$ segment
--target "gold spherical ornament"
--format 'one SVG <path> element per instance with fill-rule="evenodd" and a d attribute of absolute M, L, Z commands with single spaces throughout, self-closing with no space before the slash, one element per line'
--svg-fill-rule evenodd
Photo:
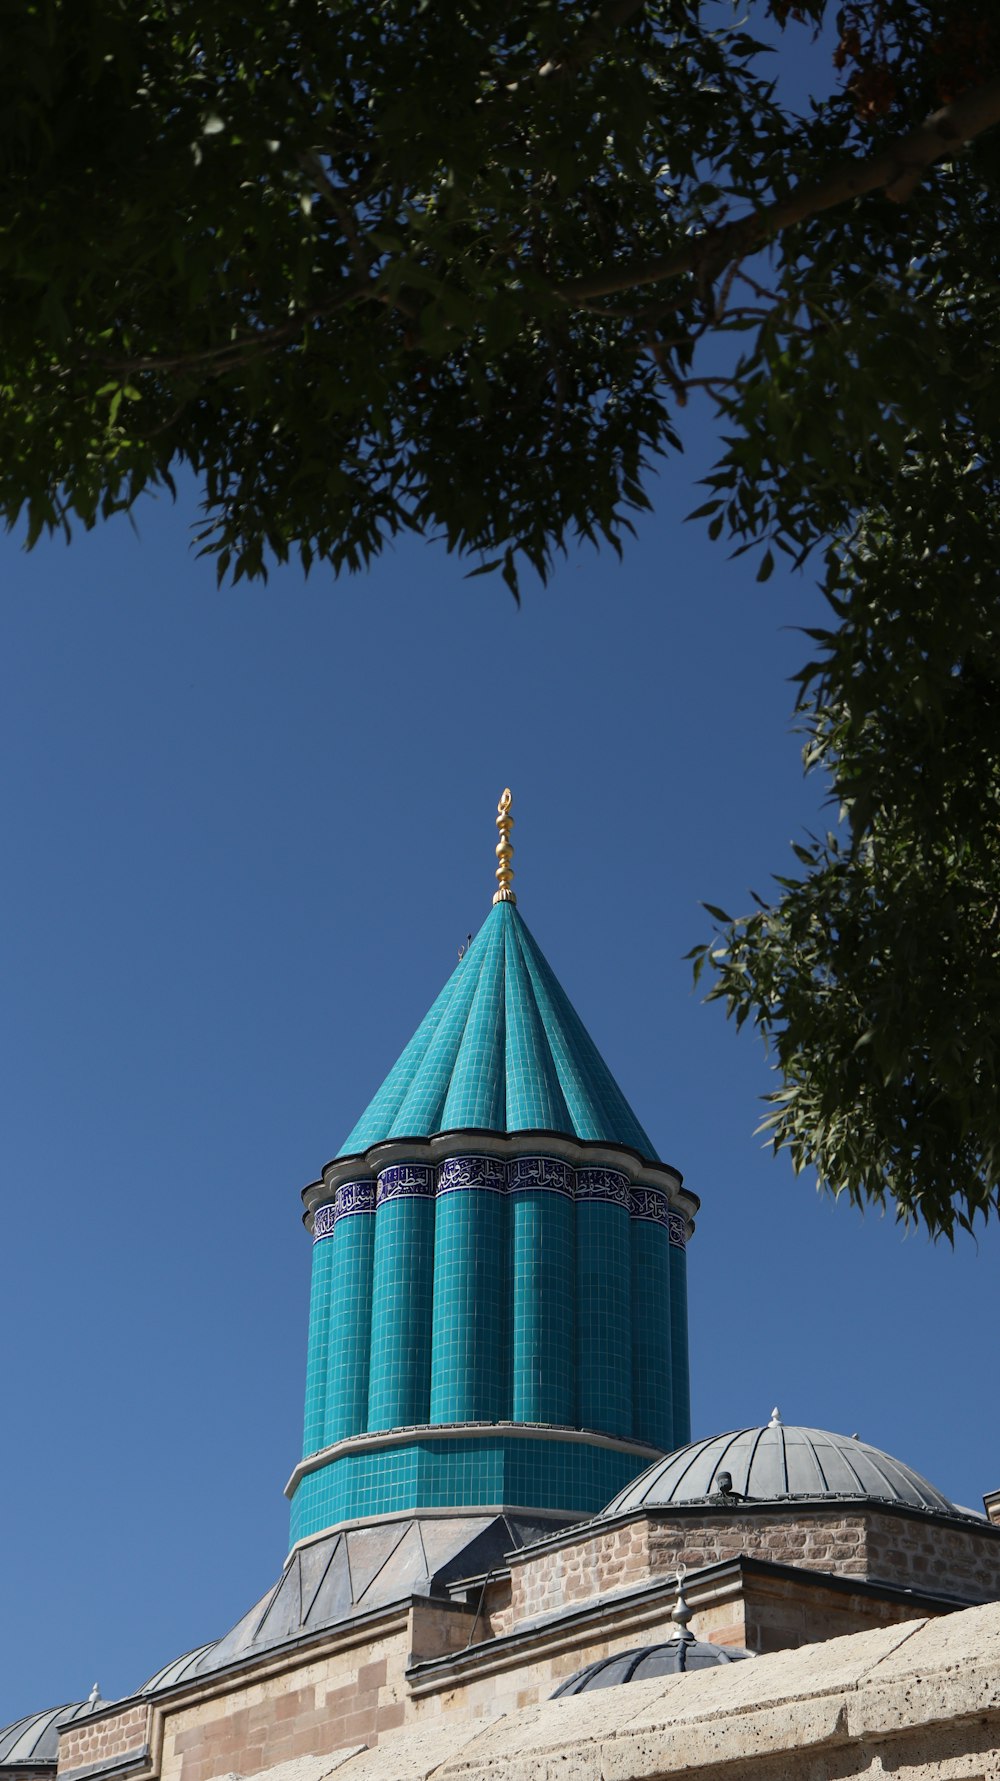
<path fill-rule="evenodd" d="M 516 897 L 512 887 L 513 870 L 512 865 L 513 848 L 510 835 L 514 820 L 510 814 L 512 795 L 509 788 L 505 788 L 499 801 L 496 822 L 501 837 L 496 849 L 498 864 L 496 874 L 498 888 L 493 898 L 494 905 L 501 902 L 516 904 Z"/>

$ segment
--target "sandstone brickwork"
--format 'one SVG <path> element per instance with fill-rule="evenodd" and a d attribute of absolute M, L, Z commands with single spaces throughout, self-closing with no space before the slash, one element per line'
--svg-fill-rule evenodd
<path fill-rule="evenodd" d="M 643 1516 L 622 1525 L 599 1528 L 575 1539 L 568 1537 L 540 1548 L 528 1549 L 525 1556 L 515 1555 L 511 1565 L 511 1624 L 513 1628 L 550 1613 L 641 1582 L 651 1577 L 650 1524 Z"/>
<path fill-rule="evenodd" d="M 60 1735 L 59 1752 L 60 1770 L 65 1774 L 73 1774 L 76 1770 L 122 1764 L 129 1755 L 141 1762 L 143 1752 L 148 1748 L 150 1735 L 150 1708 L 146 1702 L 129 1706 L 113 1716 L 86 1717 L 71 1723 Z"/>
<path fill-rule="evenodd" d="M 512 1561 L 511 1618 L 514 1627 L 648 1579 L 724 1562 L 745 1553 L 779 1563 L 846 1576 L 857 1576 L 973 1602 L 1000 1598 L 1000 1526 L 950 1524 L 941 1517 L 867 1505 L 709 1509 L 671 1518 L 637 1518 L 624 1525 L 611 1525 L 575 1540 L 571 1534 L 527 1550 Z"/>

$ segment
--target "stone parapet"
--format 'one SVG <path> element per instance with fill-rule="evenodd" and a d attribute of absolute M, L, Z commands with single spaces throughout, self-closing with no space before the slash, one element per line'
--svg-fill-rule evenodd
<path fill-rule="evenodd" d="M 889 1774 L 911 1781 L 998 1781 L 1000 1772 L 1000 1604 L 991 1604 L 938 1620 L 882 1629 L 716 1669 L 613 1687 L 512 1712 L 484 1726 L 457 1722 L 405 1730 L 371 1751 L 332 1753 L 330 1770 L 341 1781 L 506 1781 L 666 1781 L 675 1776 L 693 1781 L 863 1781 Z"/>

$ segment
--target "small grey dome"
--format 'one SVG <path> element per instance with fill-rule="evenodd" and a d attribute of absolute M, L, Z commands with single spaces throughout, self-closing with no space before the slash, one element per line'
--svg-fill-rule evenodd
<path fill-rule="evenodd" d="M 698 1640 L 689 1635 L 648 1646 L 633 1649 L 596 1660 L 563 1682 L 553 1693 L 552 1699 L 583 1693 L 633 1681 L 646 1680 L 661 1676 L 686 1673 L 751 1657 L 752 1653 L 741 1648 L 719 1646 Z"/>
<path fill-rule="evenodd" d="M 602 1518 L 708 1500 L 736 1503 L 742 1498 L 758 1501 L 835 1497 L 887 1501 L 955 1516 L 960 1513 L 935 1487 L 908 1466 L 859 1439 L 812 1428 L 784 1425 L 773 1418 L 771 1424 L 738 1430 L 689 1444 L 655 1463 L 614 1498 L 602 1512 Z"/>
<path fill-rule="evenodd" d="M 108 1703 L 85 1701 L 66 1704 L 34 1713 L 0 1729 L 0 1768 L 25 1767 L 55 1767 L 58 1753 L 58 1731 L 60 1726 L 85 1715 Z"/>

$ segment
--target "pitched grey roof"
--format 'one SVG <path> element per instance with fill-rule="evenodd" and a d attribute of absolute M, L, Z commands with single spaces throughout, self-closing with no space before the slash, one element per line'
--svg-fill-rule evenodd
<path fill-rule="evenodd" d="M 151 1695 L 250 1659 L 260 1653 L 416 1595 L 443 1594 L 456 1579 L 478 1577 L 502 1563 L 506 1554 L 552 1531 L 553 1522 L 486 1513 L 480 1515 L 407 1517 L 331 1532 L 293 1550 L 278 1580 L 224 1637 L 177 1658 L 150 1677 L 137 1693 Z"/>
<path fill-rule="evenodd" d="M 729 1473 L 733 1494 L 756 1501 L 831 1497 L 879 1500 L 956 1515 L 961 1511 L 915 1470 L 859 1439 L 812 1428 L 772 1424 L 742 1429 L 689 1444 L 655 1463 L 614 1498 L 602 1513 L 604 1517 L 710 1499 L 720 1491 L 719 1476 Z"/>

